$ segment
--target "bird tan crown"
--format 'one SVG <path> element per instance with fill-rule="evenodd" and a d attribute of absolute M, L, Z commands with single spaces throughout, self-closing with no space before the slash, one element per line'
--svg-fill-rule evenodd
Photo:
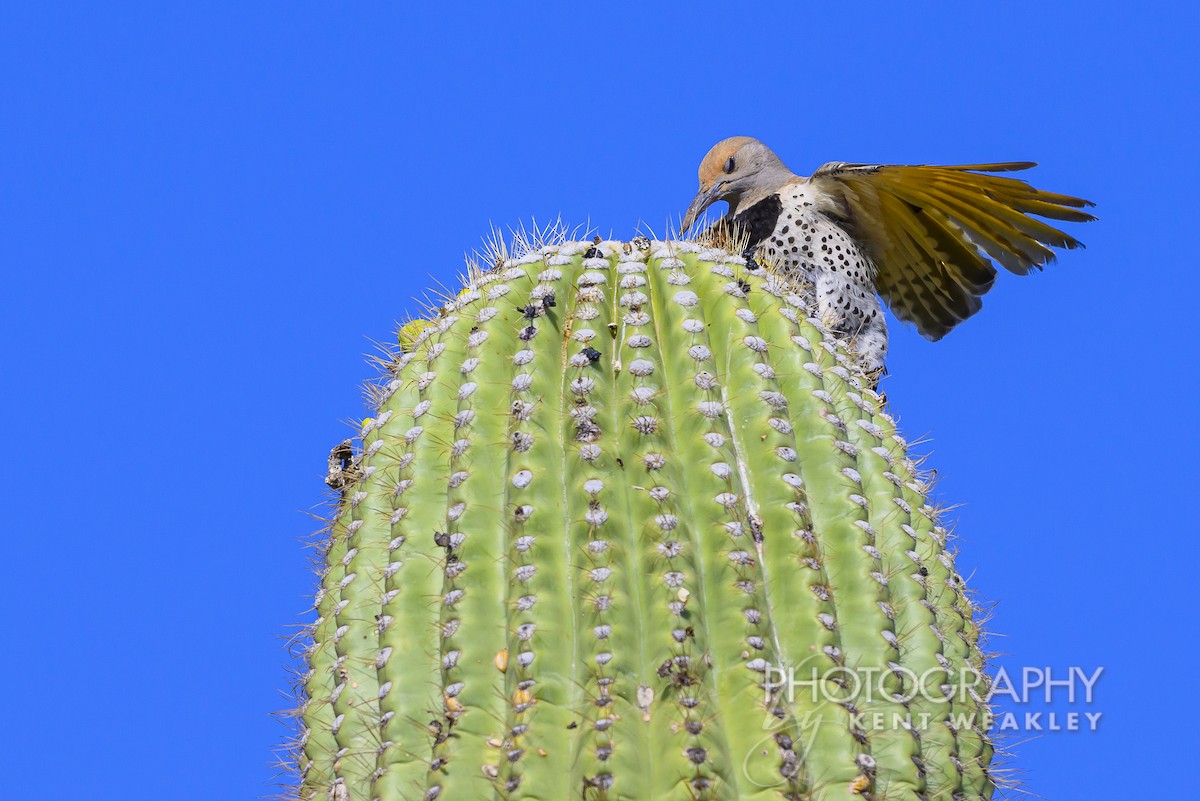
<path fill-rule="evenodd" d="M 334 449 L 329 480 L 340 499 L 325 542 L 295 748 L 300 798 L 338 801 L 500 799 L 974 799 L 990 797 L 994 787 L 979 631 L 924 479 L 859 361 L 786 276 L 698 243 L 639 240 L 547 244 L 471 276 L 465 288 L 430 319 L 404 326 L 401 347 L 376 389 L 377 409 L 357 440 Z"/>

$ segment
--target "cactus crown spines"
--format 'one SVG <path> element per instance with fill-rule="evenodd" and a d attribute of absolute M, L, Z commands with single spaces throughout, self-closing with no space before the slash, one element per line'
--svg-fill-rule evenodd
<path fill-rule="evenodd" d="M 955 724 L 984 708 L 969 692 L 903 698 L 910 673 L 955 689 L 964 668 L 982 668 L 976 627 L 916 467 L 865 375 L 817 322 L 794 287 L 726 252 L 689 243 L 592 241 L 539 247 L 480 272 L 410 337 L 379 389 L 380 407 L 361 432 L 361 456 L 337 459 L 342 502 L 330 536 L 305 689 L 302 795 L 356 798 L 517 797 L 651 798 L 827 797 L 869 793 L 890 797 L 985 797 L 991 792 L 986 734 Z M 793 696 L 765 685 L 778 665 L 819 670 L 821 693 Z M 837 671 L 873 670 L 881 693 L 839 682 Z M 861 716 L 886 715 L 880 728 Z"/>

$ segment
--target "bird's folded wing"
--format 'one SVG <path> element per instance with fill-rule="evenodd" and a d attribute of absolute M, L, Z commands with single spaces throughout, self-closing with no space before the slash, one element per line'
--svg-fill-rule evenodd
<path fill-rule="evenodd" d="M 1025 274 L 1055 260 L 1050 246 L 1071 249 L 1081 246 L 1075 239 L 1030 215 L 1081 223 L 1095 218 L 1079 209 L 1093 204 L 1078 198 L 1041 191 L 1017 179 L 986 174 L 1027 169 L 1035 165 L 1027 162 L 949 166 L 862 165 L 838 163 L 824 165 L 808 179 L 822 201 L 818 208 L 844 225 L 877 266 L 876 288 L 898 318 L 915 324 L 922 336 L 935 341 L 982 307 L 981 296 L 990 289 L 996 275 L 991 259 L 1015 274 Z"/>

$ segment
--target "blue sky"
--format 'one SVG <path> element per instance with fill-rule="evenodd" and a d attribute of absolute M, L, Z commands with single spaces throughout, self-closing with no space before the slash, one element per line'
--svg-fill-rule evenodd
<path fill-rule="evenodd" d="M 943 502 L 959 505 L 960 565 L 991 612 L 998 666 L 1103 669 L 1089 711 L 1102 713 L 1098 731 L 1013 735 L 1014 769 L 1026 789 L 1044 798 L 1105 797 L 1127 784 L 1173 787 L 1188 746 L 1166 732 L 1192 729 L 1194 523 L 1186 512 L 1196 485 L 1194 256 L 1198 58 L 1194 4 L 1008 3 L 996 11 L 973 4 L 714 4 L 498 5 L 485 9 L 447 1 L 404 11 L 398 3 L 7 3 L 0 10 L 0 320 L 2 476 L 15 515 L 4 525 L 11 633 L 0 668 L 8 694 L 0 750 L 14 780 L 45 798 L 258 797 L 273 792 L 272 748 L 286 732 L 268 713 L 287 705 L 284 638 L 301 622 L 312 582 L 302 539 L 316 528 L 326 453 L 365 412 L 358 386 L 372 374 L 362 358 L 435 282 L 449 283 L 489 228 L 558 216 L 623 237 L 681 214 L 696 188 L 695 165 L 713 142 L 735 133 L 759 136 L 802 174 L 827 160 L 949 163 L 1037 159 L 1034 183 L 1096 200 L 1101 221 L 1073 231 L 1089 245 L 1033 278 L 1001 275 L 981 314 L 935 345 L 894 323 L 887 392 L 907 433 L 928 440 Z"/>

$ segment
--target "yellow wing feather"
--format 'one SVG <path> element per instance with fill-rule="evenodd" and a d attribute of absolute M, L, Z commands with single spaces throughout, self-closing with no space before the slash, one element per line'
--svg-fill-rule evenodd
<path fill-rule="evenodd" d="M 921 334 L 935 341 L 982 307 L 981 297 L 991 288 L 996 273 L 992 261 L 1019 275 L 1054 261 L 1053 247 L 1071 249 L 1082 246 L 1075 238 L 1030 215 L 1079 223 L 1096 218 L 1080 209 L 1093 204 L 1080 198 L 1041 191 L 1018 179 L 987 174 L 1023 170 L 1035 166 L 1031 161 L 957 166 L 826 164 L 808 180 L 830 201 L 822 209 L 843 223 L 877 266 L 876 288 L 898 318 L 914 323 Z"/>

